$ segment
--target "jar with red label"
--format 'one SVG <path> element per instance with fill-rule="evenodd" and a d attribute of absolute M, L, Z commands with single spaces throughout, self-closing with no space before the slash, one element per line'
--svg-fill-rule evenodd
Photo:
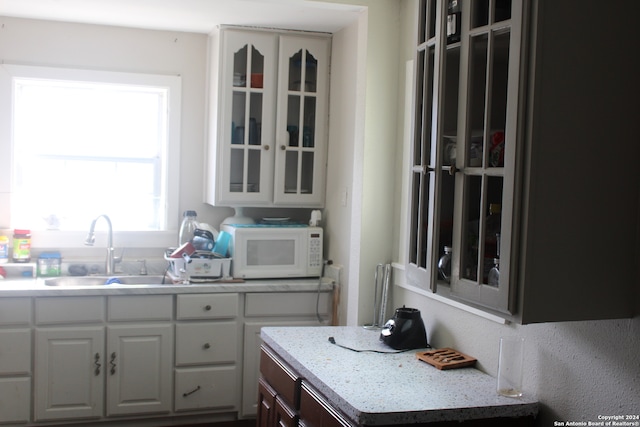
<path fill-rule="evenodd" d="M 30 230 L 20 229 L 15 229 L 13 237 L 13 261 L 18 263 L 22 262 L 23 263 L 30 262 L 31 258 L 31 235 Z"/>

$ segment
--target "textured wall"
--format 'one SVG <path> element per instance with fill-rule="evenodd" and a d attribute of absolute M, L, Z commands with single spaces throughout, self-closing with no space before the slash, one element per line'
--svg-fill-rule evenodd
<path fill-rule="evenodd" d="M 553 426 L 555 421 L 598 421 L 598 415 L 617 415 L 640 414 L 640 318 L 615 320 L 550 323 L 527 325 L 502 325 L 430 299 L 399 287 L 395 287 L 394 308 L 404 305 L 420 309 L 427 328 L 429 343 L 435 347 L 453 347 L 478 359 L 478 367 L 494 377 L 497 371 L 499 340 L 501 336 L 517 335 L 525 338 L 525 352 L 524 392 L 537 398 L 541 404 L 538 426 Z"/>

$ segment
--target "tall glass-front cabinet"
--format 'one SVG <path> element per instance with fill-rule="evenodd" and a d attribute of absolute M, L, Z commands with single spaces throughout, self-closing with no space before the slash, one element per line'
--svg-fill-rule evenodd
<path fill-rule="evenodd" d="M 637 103 L 640 84 L 631 76 L 640 69 L 630 54 L 639 41 L 638 31 L 622 30 L 615 14 L 594 0 L 577 3 L 562 0 L 552 2 L 519 0 L 420 0 L 417 26 L 412 145 L 411 149 L 408 257 L 405 273 L 408 284 L 521 323 L 627 317 L 633 312 L 633 290 L 638 282 L 638 246 L 640 180 Z M 606 165 L 615 165 L 616 173 L 596 172 Z M 619 155 L 607 148 L 613 140 Z M 629 208 L 612 208 L 624 201 Z M 597 43 L 589 36 L 597 31 Z"/>
<path fill-rule="evenodd" d="M 513 310 L 509 289 L 510 233 L 502 233 L 502 228 L 510 229 L 514 206 L 513 176 L 516 156 L 518 98 L 522 12 L 520 3 L 503 0 L 450 1 L 421 1 L 417 50 L 415 132 L 413 145 L 411 226 L 413 230 L 408 271 L 409 281 L 437 292 L 440 285 L 449 288 L 452 296 L 508 314 Z"/>
<path fill-rule="evenodd" d="M 324 202 L 328 115 L 328 87 L 330 39 L 327 35 L 302 34 L 293 32 L 262 31 L 223 27 L 211 37 L 210 142 L 208 157 L 208 177 L 206 201 L 215 205 L 238 206 L 276 206 L 321 207 Z"/>

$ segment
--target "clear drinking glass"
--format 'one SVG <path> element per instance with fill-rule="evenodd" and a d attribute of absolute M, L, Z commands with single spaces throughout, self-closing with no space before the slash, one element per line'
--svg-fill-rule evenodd
<path fill-rule="evenodd" d="M 523 360 L 524 356 L 524 338 L 516 337 L 502 337 L 500 341 L 499 359 L 497 381 L 497 393 L 504 396 L 511 397 L 522 397 Z"/>

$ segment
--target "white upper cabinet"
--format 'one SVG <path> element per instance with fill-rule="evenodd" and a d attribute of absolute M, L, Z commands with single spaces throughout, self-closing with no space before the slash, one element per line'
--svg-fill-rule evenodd
<path fill-rule="evenodd" d="M 248 30 L 224 27 L 212 36 L 210 66 L 210 121 L 206 201 L 212 205 L 233 206 L 271 206 L 322 207 L 324 203 L 326 164 L 328 113 L 328 83 L 330 52 L 330 37 L 319 35 Z"/>
<path fill-rule="evenodd" d="M 626 317 L 633 315 L 633 283 L 637 283 L 638 230 L 640 182 L 638 127 L 629 112 L 639 113 L 633 94 L 638 95 L 638 82 L 629 80 L 624 84 L 610 72 L 614 68 L 636 76 L 639 66 L 633 65 L 629 54 L 640 38 L 630 30 L 616 36 L 614 14 L 595 1 L 567 4 L 520 0 L 421 0 L 420 5 L 416 56 L 411 177 L 409 256 L 406 271 L 409 284 L 520 323 Z M 598 28 L 598 44 L 584 34 Z M 613 206 L 626 200 L 629 208 L 622 213 Z M 606 165 L 614 165 L 617 172 L 600 170 Z M 614 145 L 619 157 L 611 153 Z M 612 15 L 609 21 L 602 14 Z"/>

